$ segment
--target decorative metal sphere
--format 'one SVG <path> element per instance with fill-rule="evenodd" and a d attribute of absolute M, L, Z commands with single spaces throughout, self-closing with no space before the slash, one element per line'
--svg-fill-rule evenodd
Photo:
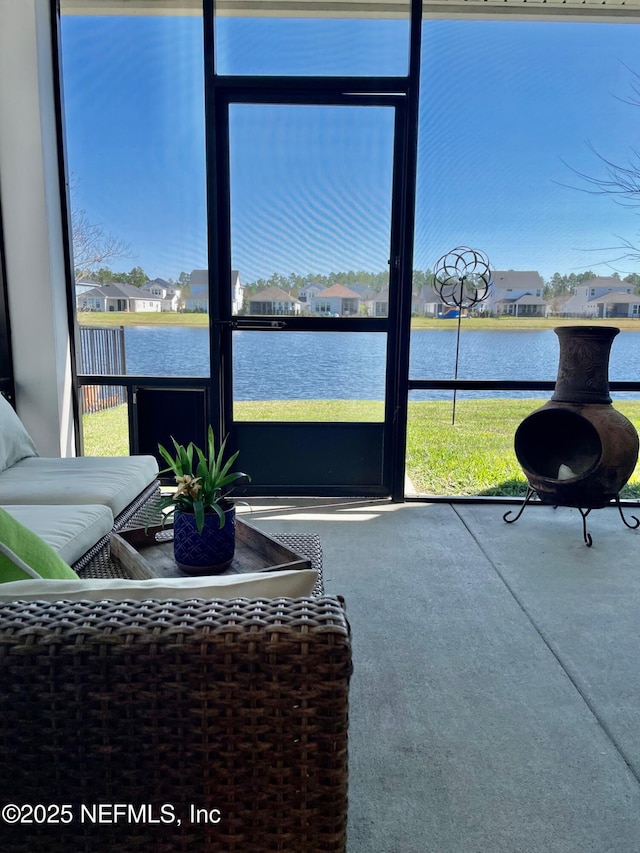
<path fill-rule="evenodd" d="M 451 307 L 462 308 L 469 308 L 487 299 L 492 281 L 492 276 L 489 259 L 483 252 L 462 246 L 454 249 L 443 256 L 436 262 L 433 277 L 435 290 L 444 304 Z"/>

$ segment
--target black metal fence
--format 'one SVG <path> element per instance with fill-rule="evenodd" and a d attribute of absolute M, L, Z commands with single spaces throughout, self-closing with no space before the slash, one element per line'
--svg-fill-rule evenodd
<path fill-rule="evenodd" d="M 124 327 L 100 327 L 80 326 L 80 373 L 97 375 L 124 375 L 126 371 L 125 340 Z M 81 389 L 83 413 L 93 413 L 124 404 L 126 400 L 126 389 L 116 385 L 83 385 Z"/>

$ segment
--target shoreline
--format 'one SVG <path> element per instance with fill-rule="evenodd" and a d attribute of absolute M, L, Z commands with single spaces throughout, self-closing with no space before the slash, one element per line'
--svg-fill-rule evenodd
<path fill-rule="evenodd" d="M 499 317 L 483 318 L 463 318 L 460 324 L 461 332 L 470 331 L 520 331 L 551 330 L 559 326 L 614 326 L 622 331 L 640 332 L 640 319 L 620 318 L 597 319 L 567 318 L 554 317 L 550 318 L 515 318 L 503 315 Z M 79 312 L 77 315 L 79 326 L 122 326 L 127 327 L 142 326 L 207 328 L 209 323 L 209 315 L 192 313 L 178 314 L 171 312 Z M 436 319 L 420 317 L 412 317 L 411 322 L 411 331 L 427 330 L 448 331 L 458 327 L 458 319 Z"/>

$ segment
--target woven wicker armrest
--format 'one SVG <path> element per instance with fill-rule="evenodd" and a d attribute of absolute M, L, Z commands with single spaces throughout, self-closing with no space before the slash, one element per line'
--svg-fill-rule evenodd
<path fill-rule="evenodd" d="M 274 600 L 18 603 L 0 606 L 0 803 L 69 805 L 64 814 L 71 822 L 2 825 L 2 851 L 215 851 L 329 853 L 346 850 L 348 688 L 352 665 L 349 629 L 341 598 L 324 597 Z M 115 803 L 128 807 L 115 813 Z"/>

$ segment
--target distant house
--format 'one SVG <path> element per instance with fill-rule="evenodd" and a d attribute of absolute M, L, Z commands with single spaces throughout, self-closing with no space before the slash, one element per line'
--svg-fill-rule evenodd
<path fill-rule="evenodd" d="M 573 317 L 608 318 L 639 317 L 640 296 L 635 294 L 633 286 L 613 277 L 597 277 L 587 281 L 576 287 L 574 294 L 562 305 L 562 315 Z"/>
<path fill-rule="evenodd" d="M 311 313 L 327 316 L 355 316 L 359 313 L 360 297 L 358 293 L 338 283 L 333 285 L 311 300 Z"/>
<path fill-rule="evenodd" d="M 160 312 L 162 308 L 162 299 L 132 285 L 117 283 L 110 283 L 103 285 L 97 285 L 78 296 L 76 302 L 78 310 L 91 311 L 120 312 Z"/>
<path fill-rule="evenodd" d="M 418 316 L 425 316 L 436 317 L 441 313 L 447 310 L 447 307 L 443 302 L 441 298 L 432 285 L 424 285 L 412 293 L 412 303 L 411 310 L 413 315 Z"/>
<path fill-rule="evenodd" d="M 373 316 L 374 308 L 374 300 L 377 298 L 378 294 L 375 290 L 370 287 L 358 284 L 355 284 L 352 288 L 351 285 L 348 289 L 353 291 L 359 295 L 359 307 L 358 311 L 361 316 Z"/>
<path fill-rule="evenodd" d="M 190 275 L 190 285 L 184 299 L 184 310 L 189 311 L 208 313 L 209 309 L 209 273 L 207 269 L 194 269 Z M 232 314 L 238 314 L 243 305 L 244 295 L 243 288 L 238 270 L 231 270 L 231 288 Z"/>
<path fill-rule="evenodd" d="M 76 301 L 79 296 L 96 287 L 100 285 L 96 282 L 91 280 L 84 279 L 80 279 L 75 281 L 75 291 Z"/>
<path fill-rule="evenodd" d="M 353 291 L 359 295 L 363 299 L 366 294 L 370 294 L 375 292 L 370 285 L 359 282 L 351 283 L 348 287 L 348 289 Z"/>
<path fill-rule="evenodd" d="M 209 308 L 209 299 L 208 270 L 197 270 L 193 269 L 190 275 L 190 284 L 184 296 L 183 304 L 186 311 L 207 313 Z"/>
<path fill-rule="evenodd" d="M 297 315 L 301 313 L 301 302 L 277 286 L 272 286 L 250 297 L 248 304 L 248 313 L 251 315 Z"/>
<path fill-rule="evenodd" d="M 299 301 L 304 304 L 309 304 L 312 299 L 316 297 L 325 290 L 325 287 L 316 282 L 311 282 L 300 289 L 298 297 Z"/>
<path fill-rule="evenodd" d="M 379 293 L 369 291 L 361 297 L 362 301 L 366 308 L 367 317 L 388 317 L 389 309 L 389 288 L 387 287 L 382 289 Z"/>
<path fill-rule="evenodd" d="M 178 287 L 160 278 L 147 282 L 139 288 L 148 293 L 161 299 L 161 311 L 177 311 L 179 306 L 181 291 Z"/>
<path fill-rule="evenodd" d="M 590 315 L 591 316 L 603 319 L 612 318 L 633 318 L 637 319 L 640 315 L 640 297 L 633 292 L 633 287 L 631 293 L 623 292 L 610 292 L 590 300 L 589 305 L 595 304 L 596 308 L 596 312 Z"/>
<path fill-rule="evenodd" d="M 493 271 L 493 283 L 484 304 L 484 310 L 496 314 L 505 314 L 517 317 L 528 316 L 535 316 L 544 317 L 549 313 L 550 309 L 543 296 L 544 288 L 544 281 L 537 271 L 521 271 L 510 270 L 506 271 Z"/>
<path fill-rule="evenodd" d="M 507 314 L 516 317 L 532 316 L 541 317 L 546 317 L 550 310 L 548 305 L 544 298 L 527 293 L 511 299 L 506 299 L 497 304 L 497 309 L 496 313 Z"/>

